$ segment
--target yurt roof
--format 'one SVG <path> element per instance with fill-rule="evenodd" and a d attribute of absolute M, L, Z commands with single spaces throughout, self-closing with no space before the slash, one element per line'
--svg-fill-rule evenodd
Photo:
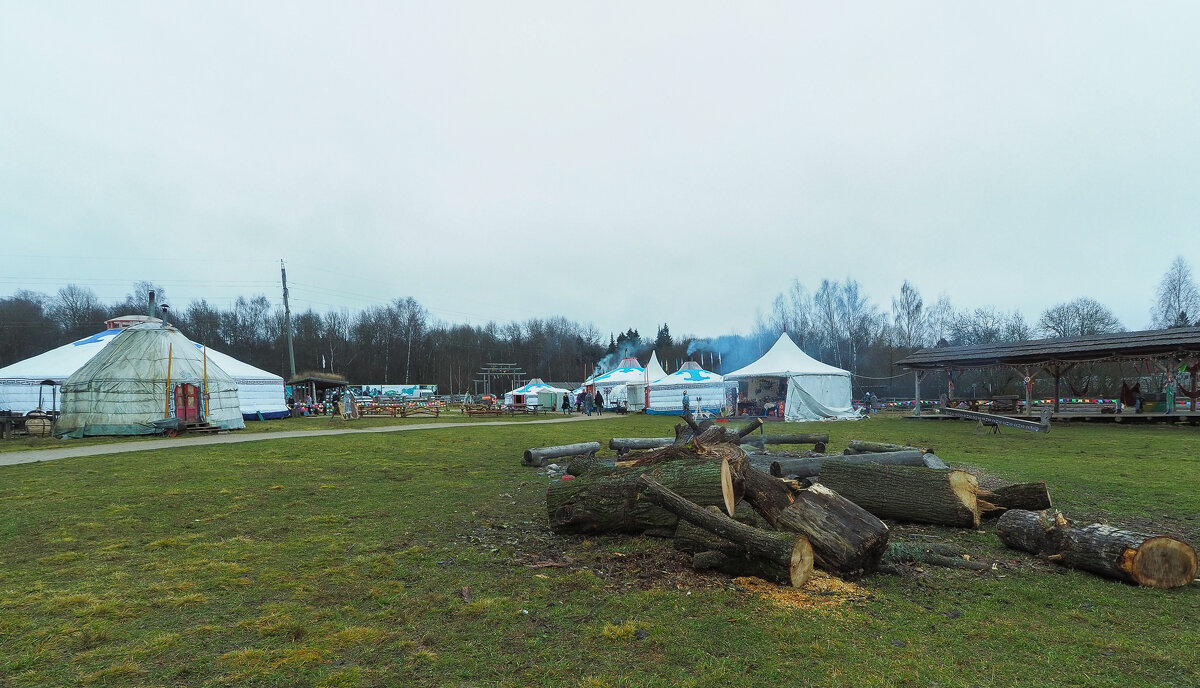
<path fill-rule="evenodd" d="M 829 375 L 850 376 L 849 372 L 821 362 L 804 353 L 790 338 L 785 331 L 767 352 L 755 362 L 738 370 L 725 374 L 724 379 L 734 379 L 754 377 L 789 377 L 801 375 Z"/>
<path fill-rule="evenodd" d="M 644 369 L 640 364 L 635 357 L 626 357 L 621 360 L 617 367 L 597 377 L 590 382 L 593 384 L 602 384 L 637 381 L 644 381 Z"/>
<path fill-rule="evenodd" d="M 34 380 L 50 379 L 61 382 L 88 362 L 118 335 L 122 332 L 123 328 L 107 330 L 48 351 L 33 357 L 16 362 L 0 369 L 0 380 L 7 379 Z"/>
<path fill-rule="evenodd" d="M 509 394 L 520 394 L 524 395 L 531 394 L 535 394 L 539 392 L 553 392 L 566 393 L 568 390 L 551 386 L 545 383 L 539 378 L 534 378 L 520 388 L 513 389 Z"/>
<path fill-rule="evenodd" d="M 675 372 L 661 378 L 653 385 L 654 387 L 672 385 L 701 384 L 722 383 L 724 378 L 719 374 L 704 369 L 697 363 L 693 361 L 687 361 Z"/>

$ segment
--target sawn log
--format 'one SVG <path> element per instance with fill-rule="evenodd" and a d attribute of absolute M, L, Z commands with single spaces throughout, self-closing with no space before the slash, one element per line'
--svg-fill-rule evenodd
<path fill-rule="evenodd" d="M 807 539 L 803 535 L 763 530 L 742 524 L 718 512 L 705 509 L 669 489 L 649 475 L 645 474 L 638 478 L 645 499 L 675 514 L 681 519 L 727 541 L 729 545 L 714 545 L 712 549 L 728 556 L 753 558 L 770 565 L 765 569 L 775 572 L 773 578 L 800 588 L 811 575 L 813 563 L 813 551 Z"/>
<path fill-rule="evenodd" d="M 538 467 L 544 466 L 548 459 L 570 456 L 578 456 L 597 452 L 601 448 L 599 442 L 588 442 L 576 444 L 526 449 L 523 454 L 523 464 Z"/>
<path fill-rule="evenodd" d="M 921 466 L 933 468 L 949 468 L 935 455 L 911 451 L 803 458 L 782 458 L 772 463 L 770 470 L 771 474 L 777 477 L 787 477 L 805 478 L 819 475 L 824 462 L 836 462 L 852 464 L 875 464 Z"/>
<path fill-rule="evenodd" d="M 979 490 L 975 476 L 960 470 L 943 470 L 924 467 L 825 462 L 819 478 L 820 483 L 852 501 L 878 517 L 913 523 L 924 523 L 960 527 L 976 527 L 979 523 L 980 515 L 977 497 Z"/>
<path fill-rule="evenodd" d="M 1033 511 L 1014 509 L 1006 512 L 997 523 L 997 535 L 1010 548 L 1048 556 L 1050 560 L 1067 567 L 1080 569 L 1105 577 L 1155 588 L 1173 588 L 1189 584 L 1197 574 L 1197 553 L 1187 542 L 1166 536 L 1146 534 L 1123 530 L 1104 524 L 1076 525 L 1054 510 Z"/>

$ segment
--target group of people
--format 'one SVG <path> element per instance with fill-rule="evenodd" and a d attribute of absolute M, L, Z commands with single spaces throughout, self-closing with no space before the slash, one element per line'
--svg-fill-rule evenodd
<path fill-rule="evenodd" d="M 604 407 L 604 398 L 600 391 L 596 391 L 594 396 L 585 390 L 579 393 L 575 398 L 574 403 L 574 412 L 582 412 L 590 416 L 594 410 L 600 416 Z M 572 413 L 572 403 L 570 395 L 564 394 L 562 398 L 561 409 L 564 414 L 569 415 Z"/>

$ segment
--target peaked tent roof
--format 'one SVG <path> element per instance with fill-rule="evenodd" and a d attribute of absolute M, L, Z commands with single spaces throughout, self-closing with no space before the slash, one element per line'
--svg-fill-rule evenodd
<path fill-rule="evenodd" d="M 687 360 L 679 370 L 652 383 L 652 387 L 687 385 L 705 385 L 723 382 L 723 377 L 719 374 L 703 369 L 697 362 Z"/>
<path fill-rule="evenodd" d="M 849 372 L 821 362 L 804 353 L 784 331 L 771 349 L 755 362 L 740 369 L 724 375 L 725 380 L 755 377 L 791 377 L 801 375 L 835 375 L 849 377 Z"/>
<path fill-rule="evenodd" d="M 621 359 L 617 367 L 589 381 L 588 384 L 602 385 L 644 381 L 645 370 L 634 356 Z"/>
<path fill-rule="evenodd" d="M 650 384 L 658 380 L 667 376 L 667 374 L 661 365 L 655 352 L 652 351 L 650 358 L 645 368 L 645 378 Z"/>

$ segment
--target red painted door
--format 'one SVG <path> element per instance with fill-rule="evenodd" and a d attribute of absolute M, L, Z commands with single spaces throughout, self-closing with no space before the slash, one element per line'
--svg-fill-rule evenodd
<path fill-rule="evenodd" d="M 191 384 L 179 384 L 175 390 L 175 395 L 176 417 L 186 421 L 199 421 L 199 388 Z"/>

